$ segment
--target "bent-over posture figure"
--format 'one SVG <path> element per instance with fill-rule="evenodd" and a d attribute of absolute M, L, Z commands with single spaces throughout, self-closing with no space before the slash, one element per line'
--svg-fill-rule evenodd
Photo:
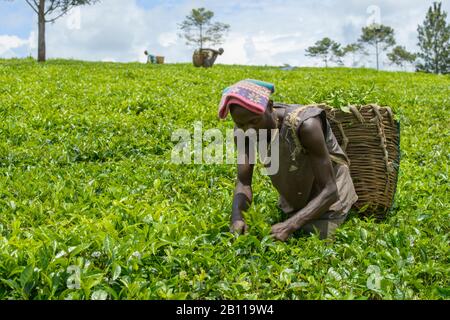
<path fill-rule="evenodd" d="M 222 55 L 224 51 L 221 47 L 219 50 L 211 49 L 202 49 L 203 59 L 203 67 L 208 68 L 213 66 L 218 56 L 218 55 Z"/>
<path fill-rule="evenodd" d="M 321 239 L 331 237 L 338 226 L 344 222 L 351 207 L 358 200 L 350 174 L 348 158 L 339 145 L 332 131 L 324 110 L 314 106 L 290 105 L 263 101 L 269 97 L 254 97 L 265 93 L 260 88 L 254 87 L 255 83 L 245 81 L 244 86 L 241 82 L 235 85 L 235 89 L 224 94 L 218 115 L 224 119 L 229 111 L 237 128 L 245 130 L 252 128 L 257 131 L 261 129 L 279 129 L 279 171 L 270 176 L 272 183 L 279 193 L 279 206 L 289 217 L 284 221 L 272 226 L 272 234 L 276 239 L 284 241 L 294 232 L 300 229 L 308 233 L 319 232 Z M 253 199 L 252 180 L 254 165 L 250 164 L 248 151 L 246 147 L 245 164 L 238 164 L 237 181 L 235 188 L 232 209 L 231 232 L 244 233 L 248 228 L 243 214 L 249 207 Z M 250 99 L 259 103 L 261 108 L 250 107 L 245 103 L 240 103 L 236 98 L 247 93 L 252 87 L 256 88 Z M 226 99 L 231 91 L 232 99 Z M 246 90 L 241 91 L 243 85 Z M 244 97 L 241 101 L 248 101 Z M 227 101 L 233 101 L 227 105 Z"/>

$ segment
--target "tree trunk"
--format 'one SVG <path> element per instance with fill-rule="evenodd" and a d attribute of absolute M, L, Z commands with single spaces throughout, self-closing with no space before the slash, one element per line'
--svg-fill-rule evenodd
<path fill-rule="evenodd" d="M 200 53 L 203 48 L 203 40 L 202 29 L 202 25 L 200 25 Z"/>
<path fill-rule="evenodd" d="M 38 61 L 41 62 L 45 62 L 46 60 L 46 53 L 45 32 L 45 0 L 41 0 L 39 1 L 38 22 Z"/>
<path fill-rule="evenodd" d="M 379 71 L 379 53 L 378 46 L 378 42 L 376 42 L 376 61 L 377 71 Z"/>
<path fill-rule="evenodd" d="M 435 72 L 433 73 L 438 74 L 439 72 L 439 57 L 436 46 L 436 41 L 435 39 L 434 50 L 434 64 Z"/>

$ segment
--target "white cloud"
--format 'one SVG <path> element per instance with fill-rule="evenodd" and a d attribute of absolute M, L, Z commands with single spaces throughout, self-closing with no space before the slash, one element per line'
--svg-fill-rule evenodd
<path fill-rule="evenodd" d="M 231 33 L 228 41 L 222 46 L 225 52 L 223 55 L 217 58 L 217 63 L 232 64 L 251 64 L 245 48 L 247 41 L 246 37 L 238 33 Z"/>
<path fill-rule="evenodd" d="M 7 57 L 13 57 L 14 55 L 13 49 L 19 48 L 21 47 L 29 44 L 29 39 L 22 39 L 16 36 L 6 35 L 0 35 L 0 56 Z"/>
<path fill-rule="evenodd" d="M 163 32 L 165 33 L 161 33 L 158 37 L 158 43 L 163 47 L 168 47 L 172 45 L 175 45 L 177 41 L 177 35 L 175 32 L 169 33 L 171 32 Z"/>
<path fill-rule="evenodd" d="M 325 0 L 320 2 L 313 0 L 263 0 L 255 1 L 229 0 L 225 1 L 203 0 L 181 0 L 175 4 L 171 1 L 162 1 L 150 8 L 144 8 L 138 5 L 136 0 L 107 0 L 95 5 L 82 7 L 47 27 L 47 53 L 49 58 L 58 57 L 88 60 L 129 61 L 145 61 L 144 50 L 165 57 L 166 62 L 190 62 L 193 49 L 186 46 L 184 40 L 179 38 L 177 26 L 193 7 L 205 7 L 215 12 L 215 20 L 231 24 L 230 34 L 222 46 L 226 52 L 217 59 L 217 63 L 233 64 L 272 65 L 280 65 L 287 63 L 294 65 L 321 65 L 320 60 L 305 57 L 305 49 L 326 36 L 344 44 L 355 42 L 358 38 L 362 27 L 374 18 L 374 11 L 366 10 L 373 5 L 378 5 L 381 23 L 389 25 L 395 29 L 397 42 L 413 51 L 417 49 L 417 25 L 422 22 L 432 0 L 377 0 L 353 0 L 341 1 Z M 2 36 L 0 43 L 0 56 L 13 56 L 17 48 L 27 46 L 35 52 L 37 27 L 30 32 L 29 40 L 11 36 Z M 449 11 L 449 2 L 444 3 L 444 10 Z"/>
<path fill-rule="evenodd" d="M 189 59 L 186 55 L 189 51 L 178 37 L 174 16 L 178 10 L 181 14 L 185 14 L 186 10 L 178 6 L 176 10 L 166 10 L 162 5 L 146 10 L 136 4 L 135 0 L 108 0 L 92 6 L 80 7 L 79 28 L 68 28 L 68 17 L 64 17 L 48 27 L 47 38 L 47 45 L 48 57 L 59 57 L 89 60 L 96 60 L 113 59 L 120 62 L 133 61 L 145 61 L 144 51 L 147 50 L 153 54 L 166 56 L 166 62 L 188 61 Z"/>

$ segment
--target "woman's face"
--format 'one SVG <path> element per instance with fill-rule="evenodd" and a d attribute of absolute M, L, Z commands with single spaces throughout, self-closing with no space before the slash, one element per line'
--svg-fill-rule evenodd
<path fill-rule="evenodd" d="M 231 115 L 237 127 L 245 131 L 249 129 L 253 129 L 257 130 L 262 129 L 272 129 L 276 127 L 276 123 L 271 103 L 266 109 L 263 114 L 257 114 L 237 105 L 230 105 L 230 111 Z"/>

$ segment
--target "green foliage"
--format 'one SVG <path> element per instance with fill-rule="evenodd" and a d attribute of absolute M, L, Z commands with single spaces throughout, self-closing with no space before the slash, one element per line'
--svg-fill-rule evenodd
<path fill-rule="evenodd" d="M 211 21 L 214 16 L 214 13 L 204 8 L 200 8 L 196 9 L 192 9 L 191 13 L 185 19 L 179 26 L 182 33 L 178 35 L 185 39 L 187 45 L 192 45 L 201 50 L 206 43 L 210 43 L 213 45 L 221 44 L 225 35 L 228 31 L 230 27 L 228 24 L 220 23 L 221 22 L 212 23 Z"/>
<path fill-rule="evenodd" d="M 217 66 L 213 69 L 199 69 L 186 64 L 156 65 L 99 63 L 51 60 L 43 66 L 31 60 L 0 60 L 0 299 L 449 299 L 449 152 L 448 120 L 450 116 L 449 78 L 421 73 L 377 72 L 365 69 L 323 69 L 301 68 L 288 72 L 272 67 Z M 236 238 L 228 232 L 236 168 L 230 165 L 175 165 L 170 162 L 172 132 L 179 128 L 193 129 L 193 123 L 200 118 L 204 128 L 218 127 L 222 131 L 233 127 L 232 121 L 217 121 L 217 107 L 223 87 L 250 76 L 277 84 L 274 100 L 289 103 L 327 103 L 337 107 L 370 103 L 391 106 L 402 125 L 402 158 L 397 195 L 393 211 L 385 221 L 377 222 L 352 214 L 331 243 L 312 237 L 294 236 L 285 243 L 275 242 L 269 237 L 270 226 L 284 218 L 276 206 L 277 195 L 268 178 L 256 172 L 253 180 L 254 203 L 245 216 L 250 228 L 249 234 Z"/>
<path fill-rule="evenodd" d="M 361 44 L 359 43 L 352 43 L 347 45 L 343 48 L 343 52 L 346 54 L 347 53 L 355 53 L 359 51 L 363 50 L 363 48 Z"/>
<path fill-rule="evenodd" d="M 441 9 L 443 3 L 439 2 L 434 2 L 427 12 L 426 18 L 423 24 L 418 26 L 418 44 L 420 48 L 419 56 L 422 62 L 417 65 L 417 70 L 426 72 L 446 74 L 450 73 L 450 24 L 446 23 L 447 13 Z"/>
<path fill-rule="evenodd" d="M 306 50 L 306 55 L 308 56 L 321 58 L 325 65 L 325 67 L 328 67 L 328 62 L 333 61 L 342 66 L 342 62 L 341 58 L 346 54 L 342 49 L 340 44 L 326 37 L 321 40 L 317 41 L 314 46 L 308 47 Z"/>
<path fill-rule="evenodd" d="M 355 67 L 359 64 L 356 60 L 356 56 L 358 53 L 362 55 L 367 55 L 367 53 L 364 49 L 363 45 L 361 43 L 355 42 L 357 43 L 351 43 L 343 47 L 341 51 L 341 56 L 343 57 L 349 54 L 351 54 L 352 60 L 351 66 Z"/>
<path fill-rule="evenodd" d="M 394 31 L 391 27 L 379 24 L 374 24 L 362 28 L 362 33 L 358 42 L 362 45 L 366 45 L 370 46 L 375 47 L 375 51 L 377 66 L 377 70 L 379 70 L 379 53 L 386 51 L 390 47 L 395 45 Z"/>
<path fill-rule="evenodd" d="M 77 6 L 96 4 L 100 0 L 44 0 L 32 1 L 26 0 L 26 2 L 37 15 L 42 15 L 43 22 L 53 22 L 69 12 L 73 8 Z M 39 7 L 43 4 L 42 8 Z"/>
<path fill-rule="evenodd" d="M 392 62 L 391 63 L 401 67 L 403 67 L 405 63 L 413 63 L 416 59 L 417 55 L 412 53 L 408 52 L 405 47 L 399 46 L 397 46 L 393 48 L 391 52 L 387 54 L 388 59 Z"/>

